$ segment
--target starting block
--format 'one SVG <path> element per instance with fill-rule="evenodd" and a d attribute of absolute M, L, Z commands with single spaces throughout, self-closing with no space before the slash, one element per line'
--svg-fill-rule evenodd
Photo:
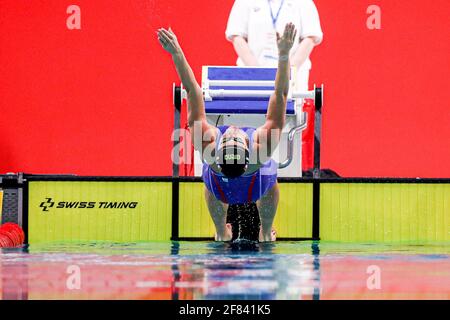
<path fill-rule="evenodd" d="M 258 127 L 264 124 L 268 106 L 269 99 L 274 90 L 277 68 L 221 66 L 202 66 L 202 90 L 205 103 L 205 109 L 208 122 L 213 126 L 232 125 L 240 127 Z M 323 105 L 323 85 L 310 91 L 300 92 L 295 90 L 295 69 L 291 68 L 291 72 L 287 106 L 286 111 L 286 120 L 279 145 L 273 155 L 273 159 L 279 164 L 278 177 L 301 177 L 302 173 L 301 149 L 302 145 L 301 131 L 305 129 L 307 121 L 306 114 L 302 110 L 304 99 L 313 99 L 317 110 Z M 186 93 L 182 87 L 173 85 L 174 106 L 180 106 L 182 100 L 186 98 Z M 202 176 L 202 163 L 199 152 L 195 151 L 194 170 L 196 176 Z"/>

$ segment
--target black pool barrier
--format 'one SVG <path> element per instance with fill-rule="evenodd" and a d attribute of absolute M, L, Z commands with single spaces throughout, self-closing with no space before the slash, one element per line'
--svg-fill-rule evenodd
<path fill-rule="evenodd" d="M 341 219 L 338 212 L 329 204 L 339 200 L 343 193 L 349 205 L 345 210 L 359 210 L 358 220 L 363 222 L 367 219 L 365 214 L 377 208 L 407 208 L 393 216 L 388 215 L 389 221 L 380 220 L 384 216 L 371 217 L 377 221 L 365 225 L 370 227 L 374 223 L 382 225 L 388 224 L 388 234 L 393 234 L 395 239 L 411 241 L 415 240 L 444 241 L 448 236 L 440 224 L 436 224 L 434 231 L 423 234 L 417 224 L 416 215 L 431 214 L 436 221 L 441 221 L 446 215 L 444 202 L 448 199 L 450 179 L 374 178 L 278 178 L 280 185 L 290 189 L 292 184 L 300 187 L 311 186 L 311 211 L 297 212 L 300 217 L 311 216 L 311 238 L 301 232 L 291 236 L 278 232 L 277 240 L 298 241 L 303 240 L 358 241 L 347 225 L 355 221 L 344 215 L 342 225 L 334 225 L 337 235 L 330 233 L 330 227 L 335 219 Z M 44 212 L 45 198 L 61 192 L 59 182 L 63 182 L 63 186 L 69 187 L 68 195 L 74 194 L 71 188 L 82 190 L 81 182 L 99 183 L 102 194 L 107 191 L 100 186 L 105 183 L 122 183 L 121 188 L 127 188 L 126 183 L 130 182 L 130 190 L 136 190 L 134 182 L 151 182 L 153 192 L 167 192 L 167 194 L 150 194 L 150 203 L 155 196 L 163 196 L 168 205 L 164 214 L 169 214 L 169 219 L 149 221 L 158 230 L 162 228 L 168 230 L 166 240 L 200 240 L 213 241 L 213 234 L 207 237 L 193 235 L 185 237 L 180 236 L 180 226 L 187 221 L 191 224 L 201 226 L 198 216 L 185 215 L 180 219 L 185 198 L 180 198 L 180 192 L 171 194 L 170 184 L 176 190 L 198 188 L 194 198 L 188 200 L 200 204 L 203 200 L 201 179 L 197 177 L 127 177 L 39 175 L 19 174 L 15 175 L 2 176 L 0 187 L 9 194 L 14 195 L 4 199 L 5 206 L 2 212 L 2 221 L 18 222 L 24 230 L 27 244 L 31 232 L 38 241 L 72 241 L 68 238 L 52 238 L 42 237 L 42 233 L 56 231 L 54 223 L 64 223 L 66 214 L 78 219 L 79 213 L 87 211 L 57 209 L 55 203 L 49 212 Z M 396 226 L 390 227 L 391 222 L 409 213 L 408 223 L 412 226 L 407 228 L 418 232 L 409 237 L 397 236 L 392 232 L 401 232 Z M 29 216 L 34 216 L 34 226 L 37 219 L 43 219 L 43 228 L 47 224 L 46 219 L 52 219 L 53 229 L 29 230 Z M 364 198 L 353 198 L 359 194 L 352 193 L 353 200 L 347 200 L 347 190 L 362 190 Z M 71 240 L 86 241 L 107 241 L 102 238 L 97 239 L 94 234 Z M 98 220 L 98 223 L 108 223 L 112 214 L 98 212 L 105 220 Z M 84 197 L 89 197 L 90 193 L 85 196 L 75 197 L 72 201 L 86 201 Z M 63 197 L 51 201 L 68 200 Z M 338 236 L 342 232 L 349 239 Z M 386 230 L 382 229 L 382 234 L 386 235 Z M 142 188 L 149 188 L 147 183 Z M 411 199 L 403 195 L 411 195 Z M 150 235 L 148 241 L 154 239 Z M 167 186 L 160 190 L 161 185 Z M 69 182 L 75 182 L 72 187 Z M 204 223 L 210 217 L 205 217 Z M 131 219 L 132 215 L 124 218 Z M 89 228 L 95 228 L 92 224 Z"/>
<path fill-rule="evenodd" d="M 3 193 L 1 217 L 1 224 L 4 224 L 10 222 L 18 224 L 22 227 L 23 221 L 23 209 L 24 185 L 23 174 L 9 174 L 5 175 L 0 175 L 0 189 Z"/>

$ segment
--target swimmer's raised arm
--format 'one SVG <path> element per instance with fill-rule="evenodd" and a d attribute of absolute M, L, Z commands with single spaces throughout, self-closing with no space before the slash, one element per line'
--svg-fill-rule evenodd
<path fill-rule="evenodd" d="M 159 42 L 165 50 L 171 54 L 177 72 L 187 93 L 188 113 L 188 123 L 193 137 L 197 137 L 199 135 L 194 132 L 195 128 L 194 123 L 201 123 L 201 136 L 202 138 L 204 133 L 214 127 L 208 124 L 206 119 L 206 115 L 202 91 L 196 80 L 193 72 L 179 44 L 176 36 L 170 28 L 167 30 L 161 27 L 157 33 Z M 199 144 L 194 143 L 194 147 Z"/>
<path fill-rule="evenodd" d="M 278 67 L 275 82 L 275 89 L 270 98 L 267 113 L 265 124 L 257 129 L 256 133 L 257 143 L 257 148 L 264 148 L 263 152 L 258 152 L 258 155 L 262 154 L 270 157 L 273 151 L 278 144 L 281 136 L 281 131 L 284 127 L 287 101 L 289 89 L 290 68 L 289 53 L 294 43 L 294 40 L 297 32 L 294 24 L 290 23 L 286 25 L 282 37 L 277 32 L 277 43 L 279 54 Z M 259 161 L 265 162 L 264 158 Z"/>

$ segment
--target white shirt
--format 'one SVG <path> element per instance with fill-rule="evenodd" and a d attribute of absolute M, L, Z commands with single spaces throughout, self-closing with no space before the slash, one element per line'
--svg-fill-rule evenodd
<path fill-rule="evenodd" d="M 226 38 L 231 42 L 233 36 L 241 36 L 246 38 L 250 49 L 260 64 L 264 66 L 276 66 L 278 62 L 278 52 L 270 5 L 272 9 L 273 16 L 276 17 L 283 0 L 236 0 L 232 8 L 229 18 L 226 31 Z M 291 54 L 295 53 L 299 44 L 299 38 L 311 37 L 315 38 L 316 45 L 322 41 L 323 35 L 320 23 L 318 12 L 313 0 L 284 0 L 276 24 L 276 31 L 282 36 L 286 24 L 290 22 L 294 23 L 297 30 L 297 34 Z M 311 70 L 311 60 L 308 58 L 300 69 L 307 70 Z M 245 64 L 238 58 L 237 65 L 241 66 Z"/>

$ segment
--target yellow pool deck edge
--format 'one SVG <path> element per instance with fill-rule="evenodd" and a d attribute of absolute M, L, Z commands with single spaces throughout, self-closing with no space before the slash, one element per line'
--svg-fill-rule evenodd
<path fill-rule="evenodd" d="M 387 242 L 410 241 L 450 241 L 450 184 L 376 183 L 322 183 L 320 194 L 320 239 L 327 241 L 354 242 Z"/>
<path fill-rule="evenodd" d="M 172 183 L 168 181 L 142 182 L 67 181 L 29 181 L 28 219 L 29 243 L 77 241 L 110 241 L 115 242 L 166 241 L 171 240 L 172 222 Z M 390 242 L 427 241 L 446 242 L 450 241 L 449 215 L 450 211 L 450 184 L 446 183 L 334 183 L 320 182 L 320 239 L 326 241 L 351 242 Z M 313 182 L 292 183 L 280 182 L 280 203 L 274 224 L 279 238 L 311 238 L 313 221 Z M 179 186 L 178 236 L 184 238 L 213 238 L 214 228 L 204 200 L 202 182 L 181 182 Z M 140 202 L 135 210 L 128 209 L 98 208 L 89 210 L 85 208 L 56 209 L 57 203 L 62 201 L 67 202 Z M 42 206 L 48 206 L 46 198 L 51 198 L 55 203 L 49 212 L 44 212 Z"/>

